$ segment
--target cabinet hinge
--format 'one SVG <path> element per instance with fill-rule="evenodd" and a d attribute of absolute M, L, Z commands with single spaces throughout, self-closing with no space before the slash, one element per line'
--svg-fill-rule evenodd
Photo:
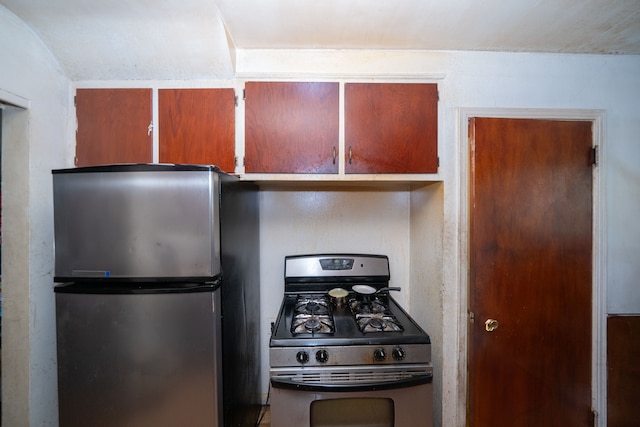
<path fill-rule="evenodd" d="M 77 105 L 77 96 L 74 96 L 74 107 L 78 106 Z"/>
<path fill-rule="evenodd" d="M 599 150 L 598 152 L 599 147 L 597 145 L 591 148 L 591 164 L 594 166 L 598 166 L 599 156 Z"/>
<path fill-rule="evenodd" d="M 597 427 L 598 425 L 598 412 L 594 409 L 592 409 L 591 412 L 592 421 L 592 425 L 593 427 Z"/>
<path fill-rule="evenodd" d="M 234 97 L 234 103 L 235 107 L 238 107 L 238 97 L 236 94 Z"/>
<path fill-rule="evenodd" d="M 439 90 L 436 91 L 437 95 L 437 101 L 439 102 L 440 101 Z"/>
<path fill-rule="evenodd" d="M 440 165 L 440 159 L 441 158 L 437 157 L 437 166 L 439 169 Z"/>
<path fill-rule="evenodd" d="M 474 312 L 470 311 L 468 312 L 469 322 L 470 323 L 474 323 L 475 319 L 475 315 Z"/>

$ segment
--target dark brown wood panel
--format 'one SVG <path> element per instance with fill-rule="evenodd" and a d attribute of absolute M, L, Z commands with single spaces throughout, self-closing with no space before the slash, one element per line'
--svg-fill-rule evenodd
<path fill-rule="evenodd" d="M 608 374 L 607 383 L 607 427 L 637 427 L 640 423 L 640 408 L 638 394 L 640 387 L 640 315 L 633 316 L 612 316 L 608 318 L 607 327 L 607 370 Z"/>
<path fill-rule="evenodd" d="M 332 82 L 246 82 L 245 90 L 245 173 L 338 173 L 337 153 L 339 138 L 339 84 Z"/>
<path fill-rule="evenodd" d="M 159 162 L 164 163 L 211 164 L 218 166 L 226 172 L 231 173 L 235 172 L 235 91 L 231 88 L 220 88 L 212 89 L 162 89 L 158 90 L 159 116 Z"/>
<path fill-rule="evenodd" d="M 470 278 L 470 310 L 474 315 L 474 321 L 469 323 L 469 385 L 468 414 L 469 424 L 474 427 L 557 426 L 587 427 L 592 425 L 591 410 L 592 168 L 591 163 L 592 128 L 591 122 L 511 119 L 476 118 L 471 121 Z M 488 333 L 485 322 L 490 319 L 498 320 L 498 328 Z"/>
<path fill-rule="evenodd" d="M 151 163 L 153 158 L 152 143 L 152 136 L 149 132 L 149 126 L 152 121 L 152 89 L 78 89 L 76 93 L 76 110 L 78 126 L 76 137 L 76 166 L 87 166 L 116 163 Z"/>
<path fill-rule="evenodd" d="M 345 122 L 346 160 L 345 169 L 347 173 L 437 173 L 438 167 L 437 141 L 438 129 L 438 93 L 436 84 L 368 83 L 347 83 L 345 87 Z"/>

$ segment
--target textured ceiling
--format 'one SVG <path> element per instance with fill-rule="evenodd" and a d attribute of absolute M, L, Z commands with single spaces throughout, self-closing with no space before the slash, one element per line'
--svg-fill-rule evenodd
<path fill-rule="evenodd" d="M 233 78 L 230 44 L 239 49 L 366 49 L 455 50 L 640 55 L 640 0 L 486 0 L 482 2 L 469 0 L 201 0 L 0 0 L 1 4 L 14 13 L 35 31 L 58 59 L 72 80 L 127 79 L 172 79 Z"/>

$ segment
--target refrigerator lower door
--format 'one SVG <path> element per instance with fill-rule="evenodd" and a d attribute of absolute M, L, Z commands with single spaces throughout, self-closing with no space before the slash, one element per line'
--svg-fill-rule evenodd
<path fill-rule="evenodd" d="M 56 292 L 59 402 L 59 423 L 61 427 L 129 427 L 222 426 L 221 397 L 220 290 L 170 293 L 166 289 L 159 293 L 133 293 L 107 294 Z"/>

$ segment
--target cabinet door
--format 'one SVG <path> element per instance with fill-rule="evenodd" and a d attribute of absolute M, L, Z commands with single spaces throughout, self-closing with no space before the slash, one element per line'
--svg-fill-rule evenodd
<path fill-rule="evenodd" d="M 438 167 L 437 144 L 437 113 L 438 93 L 436 84 L 378 83 L 347 83 L 345 89 L 345 173 L 436 173 Z"/>
<path fill-rule="evenodd" d="M 247 82 L 245 88 L 245 173 L 338 173 L 337 155 L 339 136 L 339 84 L 332 82 Z"/>
<path fill-rule="evenodd" d="M 152 121 L 152 89 L 77 89 L 76 96 L 77 132 L 76 137 L 76 166 L 88 166 L 115 163 L 152 163 L 152 138 L 149 128 Z"/>
<path fill-rule="evenodd" d="M 233 173 L 235 168 L 235 94 L 233 89 L 229 88 L 220 89 L 162 89 L 158 90 L 159 126 L 159 163 L 214 164 L 226 172 Z"/>

